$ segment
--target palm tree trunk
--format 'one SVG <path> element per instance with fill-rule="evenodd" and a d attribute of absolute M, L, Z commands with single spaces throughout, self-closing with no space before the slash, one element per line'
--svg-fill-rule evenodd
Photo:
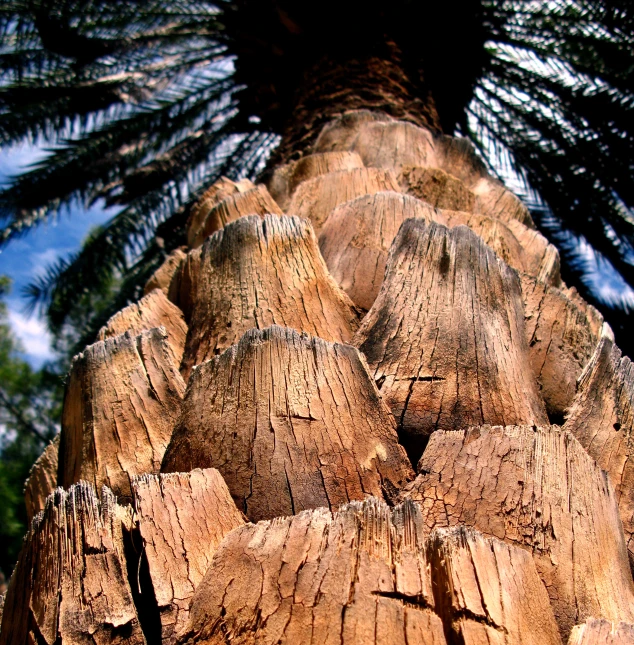
<path fill-rule="evenodd" d="M 368 57 L 343 67 L 323 60 L 304 78 L 266 186 L 223 179 L 208 190 L 189 219 L 189 249 L 176 251 L 150 281 L 148 295 L 113 317 L 96 342 L 73 362 L 65 403 L 57 479 L 65 488 L 43 502 L 42 483 L 53 480 L 51 455 L 35 464 L 28 487 L 34 519 L 7 594 L 0 644 L 11 643 L 259 643 L 563 643 L 595 643 L 618 622 L 634 623 L 634 589 L 626 545 L 633 545 L 634 482 L 630 472 L 633 384 L 630 359 L 622 358 L 599 314 L 561 281 L 557 251 L 535 230 L 526 207 L 486 172 L 466 140 L 440 135 L 432 97 L 416 101 L 396 58 Z M 625 638 L 634 628 L 622 623 L 614 633 Z"/>

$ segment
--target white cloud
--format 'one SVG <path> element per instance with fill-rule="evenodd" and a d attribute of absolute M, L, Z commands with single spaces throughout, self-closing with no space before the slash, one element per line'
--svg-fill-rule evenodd
<path fill-rule="evenodd" d="M 16 336 L 20 341 L 26 355 L 25 358 L 36 368 L 42 365 L 46 361 L 54 358 L 54 354 L 51 347 L 51 336 L 43 322 L 39 319 L 35 317 L 28 317 L 12 309 L 9 309 L 8 316 L 11 326 Z"/>

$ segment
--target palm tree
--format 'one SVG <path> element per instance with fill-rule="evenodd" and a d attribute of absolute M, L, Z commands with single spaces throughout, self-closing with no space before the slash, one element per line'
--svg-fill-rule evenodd
<path fill-rule="evenodd" d="M 70 344 L 79 350 L 114 311 L 139 295 L 139 288 L 167 254 L 183 242 L 184 223 L 195 196 L 220 176 L 253 178 L 262 171 L 271 150 L 276 149 L 269 166 L 304 154 L 327 119 L 347 108 L 370 107 L 441 132 L 467 134 L 499 171 L 508 158 L 551 211 L 536 221 L 551 238 L 564 231 L 585 237 L 632 285 L 631 161 L 632 157 L 632 15 L 629 3 L 592 0 L 540 3 L 528 1 L 445 3 L 439 8 L 401 0 L 393 6 L 329 3 L 307 8 L 291 2 L 139 2 L 125 3 L 17 0 L 3 3 L 1 11 L 2 71 L 0 143 L 41 142 L 51 154 L 0 192 L 4 244 L 72 204 L 90 204 L 100 199 L 121 209 L 106 226 L 94 233 L 77 255 L 60 261 L 30 287 L 31 304 L 45 307 L 51 329 L 60 337 L 71 328 L 80 331 Z M 564 252 L 564 276 L 577 283 L 584 259 Z M 587 298 L 593 294 L 582 282 L 579 287 Z M 617 332 L 622 320 L 614 313 Z"/>
<path fill-rule="evenodd" d="M 24 490 L 31 522 L 4 601 L 0 643 L 318 643 L 590 643 L 629 638 L 634 631 L 634 364 L 623 355 L 602 315 L 562 281 L 558 251 L 535 229 L 528 208 L 491 174 L 466 138 L 442 134 L 459 122 L 487 145 L 507 146 L 542 193 L 575 211 L 576 201 L 565 201 L 563 168 L 577 159 L 594 182 L 587 204 L 602 205 L 604 237 L 616 243 L 625 168 L 609 170 L 599 131 L 625 145 L 627 101 L 609 54 L 623 47 L 629 10 L 590 4 L 471 5 L 470 12 L 452 15 L 450 7 L 417 9 L 405 1 L 370 13 L 366 5 L 347 5 L 353 18 L 337 21 L 340 7 L 235 2 L 195 13 L 190 5 L 131 5 L 115 16 L 99 5 L 73 6 L 73 18 L 57 10 L 6 26 L 25 60 L 57 79 L 64 68 L 102 111 L 88 124 L 59 108 L 57 126 L 67 126 L 70 142 L 31 174 L 4 192 L 24 196 L 23 218 L 37 217 L 38 185 L 66 198 L 103 196 L 124 209 L 55 279 L 50 308 L 63 328 L 88 278 L 105 290 L 121 279 L 129 291 L 145 277 L 144 292 L 108 319 L 93 342 L 73 359 L 66 385 L 61 432 L 34 464 Z M 444 56 L 449 32 L 479 56 Z M 585 78 L 580 69 L 600 59 L 613 83 Z M 58 54 L 42 59 L 25 45 L 34 33 Z M 606 105 L 603 120 L 590 119 L 596 98 Z M 135 104 L 134 90 L 149 92 L 149 108 Z M 255 186 L 250 172 L 267 182 Z"/>

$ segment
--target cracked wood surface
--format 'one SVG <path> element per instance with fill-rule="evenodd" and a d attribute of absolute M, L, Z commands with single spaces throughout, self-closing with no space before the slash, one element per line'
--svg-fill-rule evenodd
<path fill-rule="evenodd" d="M 191 246 L 195 248 L 201 245 L 210 235 L 224 227 L 229 223 L 249 215 L 256 215 L 263 217 L 268 214 L 279 215 L 284 213 L 273 199 L 264 185 L 257 185 L 256 187 L 244 192 L 238 192 L 225 198 L 210 210 L 194 241 Z"/>
<path fill-rule="evenodd" d="M 561 643 L 548 598 L 528 553 L 465 529 L 439 530 L 426 537 L 417 506 L 410 503 L 391 509 L 374 498 L 361 503 L 352 503 L 332 513 L 322 508 L 237 529 L 225 538 L 193 600 L 189 625 L 177 641 L 183 645 L 282 643 L 364 645 L 375 643 L 441 645 L 456 642 L 466 645 L 505 644 L 545 645 Z"/>
<path fill-rule="evenodd" d="M 302 182 L 327 173 L 345 170 L 350 170 L 363 167 L 363 162 L 357 153 L 345 151 L 337 151 L 311 154 L 285 165 L 276 168 L 268 187 L 271 194 L 280 207 L 284 210 L 288 207 L 292 196 L 298 185 Z"/>
<path fill-rule="evenodd" d="M 60 445 L 58 483 L 65 488 L 80 480 L 88 480 L 98 488 L 108 485 L 118 496 L 130 499 L 130 479 L 133 475 L 159 471 L 164 452 L 179 414 L 185 385 L 172 358 L 165 331 L 160 328 L 147 331 L 137 336 L 127 333 L 90 345 L 73 360 L 65 396 Z"/>
<path fill-rule="evenodd" d="M 187 333 L 187 327 L 181 310 L 169 300 L 163 291 L 157 288 L 146 295 L 137 302 L 129 305 L 118 312 L 109 319 L 105 326 L 100 329 L 97 336 L 97 340 L 102 341 L 129 332 L 134 336 L 154 328 L 164 327 L 166 331 L 168 344 L 172 351 L 175 365 L 179 365 L 182 359 Z"/>
<path fill-rule="evenodd" d="M 244 193 L 257 187 L 249 179 L 243 179 L 235 183 L 226 177 L 222 177 L 208 188 L 193 208 L 187 223 L 187 242 L 190 248 L 197 248 L 205 239 L 202 229 L 206 219 L 212 209 L 225 199 L 240 193 Z"/>
<path fill-rule="evenodd" d="M 190 600 L 212 561 L 213 556 L 223 537 L 232 530 L 244 524 L 243 516 L 235 506 L 225 482 L 216 469 L 196 469 L 191 472 L 155 475 L 142 475 L 132 479 L 133 503 L 155 597 L 160 613 L 163 644 L 173 643 L 175 635 L 187 622 Z"/>
<path fill-rule="evenodd" d="M 599 342 L 603 320 L 598 311 L 580 299 L 574 290 L 562 290 L 549 286 L 530 276 L 521 276 L 525 315 L 526 337 L 529 345 L 530 363 L 550 418 L 561 419 L 573 400 L 577 386 L 577 381 Z"/>
<path fill-rule="evenodd" d="M 473 209 L 475 197 L 468 189 L 461 180 L 439 168 L 425 168 L 414 166 L 403 166 L 398 178 L 403 191 L 438 208 L 456 211 L 469 211 Z"/>
<path fill-rule="evenodd" d="M 215 467 L 222 474 L 238 507 L 253 521 L 297 513 L 304 509 L 322 506 L 332 507 L 371 495 L 394 498 L 402 485 L 414 477 L 404 449 L 398 444 L 394 421 L 371 379 L 364 359 L 354 347 L 326 341 L 279 327 L 248 331 L 238 343 L 219 356 L 200 365 L 192 372 L 180 419 L 164 457 L 162 472 L 187 471 L 197 467 Z"/>
<path fill-rule="evenodd" d="M 145 645 L 128 581 L 128 574 L 123 546 L 123 530 L 131 524 L 130 512 L 117 505 L 113 493 L 104 487 L 100 501 L 91 485 L 82 482 L 65 491 L 59 488 L 48 498 L 44 511 L 35 518 L 27 535 L 7 593 L 0 640 L 0 645 L 22 645 L 29 643 L 44 645 Z"/>
<path fill-rule="evenodd" d="M 288 214 L 305 218 L 310 220 L 317 235 L 334 208 L 343 203 L 364 195 L 385 191 L 391 191 L 400 192 L 396 177 L 392 171 L 373 168 L 357 168 L 357 169 L 334 172 L 318 176 L 303 182 L 298 186 L 287 209 Z"/>
<path fill-rule="evenodd" d="M 607 324 L 603 327 L 602 337 L 595 351 L 579 379 L 577 392 L 568 413 L 564 428 L 572 433 L 586 450 L 606 472 L 615 490 L 628 548 L 630 564 L 634 570 L 634 449 L 633 445 L 634 413 L 634 368 L 630 359 L 624 356 L 614 342 L 612 332 Z"/>
<path fill-rule="evenodd" d="M 528 274 L 537 278 L 544 283 L 557 287 L 561 285 L 559 254 L 555 247 L 547 242 L 545 238 L 536 231 L 527 227 L 516 220 L 506 223 L 494 218 L 461 211 L 442 210 L 442 214 L 445 218 L 449 227 L 464 225 L 468 226 L 510 266 L 519 272 Z"/>
<path fill-rule="evenodd" d="M 371 195 L 365 195 L 344 203 L 334 209 L 324 224 L 319 237 L 320 251 L 332 276 L 358 307 L 368 311 L 375 301 L 383 281 L 389 249 L 402 223 L 409 218 L 417 218 L 444 223 L 443 215 L 420 200 L 395 192 L 381 192 Z"/>
<path fill-rule="evenodd" d="M 398 174 L 403 168 L 416 167 L 423 169 L 438 169 L 462 182 L 472 196 L 473 211 L 478 214 L 496 218 L 506 222 L 516 220 L 534 229 L 534 224 L 526 206 L 500 182 L 489 175 L 469 142 L 465 139 L 445 136 L 434 137 L 429 130 L 403 121 L 396 121 L 382 114 L 372 115 L 362 110 L 349 113 L 325 126 L 314 146 L 315 153 L 329 150 L 352 151 L 360 155 L 365 166 L 392 170 Z M 455 186 L 455 182 L 448 182 Z"/>
<path fill-rule="evenodd" d="M 313 334 L 327 340 L 348 342 L 358 327 L 358 313 L 352 302 L 331 277 L 320 254 L 314 234 L 308 221 L 293 217 L 268 215 L 264 218 L 246 217 L 230 224 L 207 241 L 201 252 L 193 251 L 190 262 L 185 263 L 181 278 L 181 297 L 186 311 L 190 310 L 189 331 L 182 365 L 183 373 L 187 375 L 193 366 L 211 358 L 237 342 L 247 330 L 276 324 Z"/>
<path fill-rule="evenodd" d="M 178 271 L 180 266 L 186 255 L 187 247 L 179 247 L 170 253 L 161 265 L 152 275 L 144 287 L 144 296 L 158 288 L 162 290 L 165 295 L 171 300 L 170 287 L 174 274 Z"/>
<path fill-rule="evenodd" d="M 427 224 L 422 220 L 407 220 L 402 226 L 390 250 L 385 279 L 375 302 L 352 341 L 365 355 L 382 395 L 392 410 L 407 441 L 420 451 L 424 441 L 433 431 L 486 423 L 548 423 L 530 366 L 524 327 L 520 285 L 517 275 L 467 227 L 448 228 L 434 223 Z"/>
<path fill-rule="evenodd" d="M 484 427 L 465 430 L 434 433 L 418 465 L 419 476 L 401 492 L 400 499 L 420 502 L 424 522 L 429 529 L 446 526 L 467 525 L 483 533 L 524 548 L 532 553 L 538 571 L 547 589 L 563 637 L 567 638 L 573 626 L 591 616 L 631 622 L 634 615 L 634 590 L 615 495 L 603 472 L 572 435 L 555 427 Z"/>
<path fill-rule="evenodd" d="M 568 645 L 634 645 L 634 625 L 625 622 L 615 623 L 602 619 L 589 618 L 584 624 L 574 627 L 569 638 Z"/>
<path fill-rule="evenodd" d="M 48 445 L 32 466 L 30 470 L 29 475 L 25 483 L 24 492 L 25 503 L 28 523 L 30 523 L 34 516 L 44 508 L 45 501 L 57 486 L 58 458 L 60 435 L 58 434 Z"/>

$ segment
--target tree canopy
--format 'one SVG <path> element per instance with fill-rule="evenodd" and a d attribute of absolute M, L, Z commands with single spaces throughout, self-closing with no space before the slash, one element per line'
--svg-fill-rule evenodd
<path fill-rule="evenodd" d="M 389 3 L 343 2 L 300 3 L 289 0 L 139 1 L 117 3 L 100 0 L 6 0 L 0 10 L 0 144 L 7 146 L 26 141 L 47 146 L 49 155 L 0 190 L 3 244 L 74 205 L 89 205 L 99 200 L 120 210 L 107 225 L 92 234 L 78 253 L 57 263 L 28 289 L 33 305 L 44 307 L 52 332 L 62 337 L 72 327 L 78 346 L 88 341 L 108 316 L 137 295 L 142 284 L 170 250 L 181 244 L 189 206 L 201 189 L 223 174 L 232 178 L 253 177 L 262 170 L 294 108 L 297 80 L 324 55 L 344 65 L 388 42 L 397 54 L 416 93 L 433 96 L 442 130 L 469 135 L 495 170 L 506 159 L 551 210 L 558 227 L 583 237 L 610 262 L 629 284 L 634 286 L 634 154 L 634 100 L 631 81 L 634 70 L 634 10 L 627 0 L 553 0 L 548 3 L 524 0 L 423 3 L 401 0 Z M 579 260 L 564 254 L 568 277 L 580 268 Z"/>

